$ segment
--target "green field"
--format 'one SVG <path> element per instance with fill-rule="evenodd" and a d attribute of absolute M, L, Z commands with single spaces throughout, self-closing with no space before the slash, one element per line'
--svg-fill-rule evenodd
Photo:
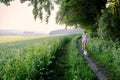
<path fill-rule="evenodd" d="M 16 41 L 27 40 L 39 38 L 47 37 L 49 36 L 0 36 L 0 43 L 3 43 Z"/>
<path fill-rule="evenodd" d="M 68 35 L 66 36 L 54 36 L 41 38 L 41 37 L 34 38 L 30 38 L 26 40 L 21 40 L 6 42 L 0 43 L 0 80 L 96 80 L 96 77 L 94 73 L 93 73 L 88 65 L 88 64 L 83 57 L 77 46 L 77 43 L 78 39 L 81 39 L 81 35 Z M 100 66 L 100 70 L 105 74 L 108 79 L 109 80 L 114 80 L 112 79 L 119 80 L 120 76 L 120 70 L 119 66 L 120 62 L 120 56 L 119 52 L 120 49 L 118 43 L 108 42 L 103 41 L 96 38 L 89 38 L 87 44 L 88 56 L 93 59 L 98 67 Z"/>
<path fill-rule="evenodd" d="M 95 77 L 91 70 L 90 70 L 88 66 L 82 57 L 81 53 L 78 51 L 76 42 L 77 40 L 80 36 L 78 35 L 72 35 L 70 36 L 61 36 L 57 37 L 40 38 L 29 40 L 19 41 L 4 43 L 0 43 L 0 80 L 63 80 L 91 80 L 95 79 Z"/>

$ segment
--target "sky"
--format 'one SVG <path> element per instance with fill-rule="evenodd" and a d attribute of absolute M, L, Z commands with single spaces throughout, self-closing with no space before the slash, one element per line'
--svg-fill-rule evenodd
<path fill-rule="evenodd" d="M 22 4 L 21 5 L 20 0 L 16 0 L 10 3 L 12 4 L 9 6 L 4 5 L 6 4 L 0 3 L 0 30 L 2 29 L 6 30 L 5 29 L 9 30 L 7 29 L 13 30 L 28 31 L 30 31 L 42 33 L 48 33 L 53 30 L 62 29 L 66 28 L 65 27 L 64 25 L 59 25 L 55 24 L 55 19 L 56 11 L 59 9 L 55 8 L 55 12 L 54 10 L 51 16 L 48 24 L 47 24 L 44 22 L 41 23 L 41 22 L 38 18 L 35 22 L 32 12 L 33 7 L 31 6 L 28 7 L 28 2 L 26 2 Z"/>

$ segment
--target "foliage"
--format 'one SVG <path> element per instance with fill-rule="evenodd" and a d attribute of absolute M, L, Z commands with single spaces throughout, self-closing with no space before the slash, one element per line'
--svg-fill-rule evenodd
<path fill-rule="evenodd" d="M 94 60 L 103 65 L 105 65 L 104 69 L 106 66 L 106 75 L 108 76 L 108 80 L 114 80 L 112 79 L 119 80 L 120 76 L 119 77 L 120 73 L 120 45 L 119 47 L 120 43 L 118 40 L 117 42 L 109 41 L 102 40 L 99 38 L 89 38 L 88 41 L 87 45 L 87 49 L 89 53 L 89 56 L 93 58 Z"/>
<path fill-rule="evenodd" d="M 77 1 L 71 0 L 60 0 L 62 1 L 58 3 L 60 3 L 60 9 L 57 15 L 57 19 L 56 17 L 57 23 L 65 23 L 66 25 L 73 26 L 73 25 L 77 27 L 78 24 L 81 28 L 82 25 L 85 29 L 89 29 L 87 28 L 91 29 L 93 27 L 89 25 L 93 25 L 97 19 L 97 16 L 98 18 L 101 14 L 101 9 L 104 9 L 105 8 L 106 0 L 75 0 Z"/>
<path fill-rule="evenodd" d="M 120 20 L 120 0 L 108 0 L 106 6 L 107 4 L 106 9 L 104 9 L 102 14 L 100 18 L 98 20 L 96 25 L 98 28 L 98 34 L 102 39 L 109 40 L 114 40 L 112 41 L 120 40 L 120 32 L 119 34 L 120 26 L 119 28 L 120 22 L 119 24 Z"/>
<path fill-rule="evenodd" d="M 41 20 L 43 19 L 43 13 L 46 12 L 47 12 L 46 17 L 45 15 L 46 19 L 46 22 L 48 22 L 48 19 L 51 13 L 51 10 L 53 10 L 53 2 L 50 0 L 20 0 L 22 4 L 23 3 L 27 1 L 31 2 L 29 4 L 30 7 L 32 4 L 33 8 L 33 13 L 35 21 L 37 17 L 38 18 Z"/>
<path fill-rule="evenodd" d="M 67 56 L 68 54 L 68 61 L 67 59 L 68 65 L 71 67 L 69 68 L 68 69 L 66 73 L 66 77 L 67 79 L 65 80 L 94 80 L 95 78 L 94 74 L 93 73 L 88 66 L 82 55 L 82 53 L 78 50 L 77 45 L 77 41 L 79 37 L 79 35 L 75 37 L 71 40 L 71 41 L 68 47 L 67 54 L 68 52 Z"/>
<path fill-rule="evenodd" d="M 107 8 L 109 8 L 112 13 L 113 14 L 117 16 L 120 16 L 120 0 L 108 0 L 107 4 Z"/>
<path fill-rule="evenodd" d="M 70 66 L 65 68 L 66 70 L 65 74 L 66 79 L 71 80 L 84 80 L 93 80 L 95 77 L 93 73 L 91 71 L 87 64 L 84 60 L 82 56 L 79 52 L 76 46 L 76 41 L 79 36 L 73 35 L 74 36 L 56 37 L 35 39 L 33 40 L 19 41 L 15 42 L 3 43 L 0 44 L 0 64 L 1 62 L 0 69 L 0 79 L 21 80 L 30 80 L 28 79 L 37 80 L 51 80 L 52 77 L 51 77 L 55 72 L 55 66 L 54 69 L 50 67 L 57 63 L 55 61 L 59 56 L 60 55 L 58 51 L 63 50 L 64 46 L 66 45 L 66 42 L 69 42 L 66 48 L 66 60 L 65 58 L 67 64 L 63 64 Z M 68 41 L 73 40 L 70 42 Z M 63 56 L 62 52 L 61 53 Z M 60 66 L 59 64 L 58 66 Z"/>
<path fill-rule="evenodd" d="M 38 18 L 41 20 L 43 20 L 43 13 L 47 12 L 46 16 L 45 17 L 46 22 L 48 22 L 48 20 L 52 10 L 53 10 L 54 6 L 53 8 L 53 1 L 49 0 L 20 0 L 21 3 L 23 3 L 27 1 L 29 1 L 28 7 L 29 6 L 33 6 L 33 10 L 32 10 L 34 17 L 35 21 L 37 17 Z M 8 6 L 9 6 L 11 1 L 14 1 L 12 0 L 0 0 L 0 2 L 6 4 Z"/>
<path fill-rule="evenodd" d="M 83 28 L 87 28 L 86 29 L 88 28 L 90 29 L 93 27 L 89 25 L 93 25 L 97 19 L 101 14 L 101 9 L 104 9 L 105 7 L 105 3 L 106 5 L 107 0 L 75 0 L 77 1 L 71 0 L 53 0 L 55 1 L 49 0 L 20 0 L 22 4 L 23 3 L 27 1 L 31 2 L 29 3 L 29 7 L 31 4 L 33 7 L 33 13 L 35 20 L 39 17 L 42 21 L 43 17 L 44 9 L 47 13 L 46 18 L 46 22 L 48 22 L 48 19 L 51 13 L 51 10 L 53 10 L 54 3 L 53 5 L 54 1 L 55 2 L 60 5 L 60 9 L 57 15 L 57 19 L 56 17 L 57 23 L 63 23 L 70 26 L 74 26 L 79 27 L 81 25 L 85 27 Z M 5 3 L 9 3 L 10 1 L 8 0 L 7 2 L 6 0 L 4 1 L 1 0 L 1 2 Z M 88 27 L 85 26 L 87 25 Z"/>
<path fill-rule="evenodd" d="M 0 0 L 1 3 L 3 3 L 8 6 L 9 4 L 10 6 L 10 2 L 14 0 Z"/>
<path fill-rule="evenodd" d="M 43 80 L 48 78 L 49 73 L 52 73 L 53 71 L 48 69 L 48 66 L 52 63 L 51 58 L 54 58 L 56 51 L 60 49 L 60 48 L 66 41 L 70 39 L 70 37 L 54 37 L 50 38 L 46 38 L 30 40 L 14 42 L 6 43 L 1 43 L 0 46 L 0 75 L 0 79 L 14 80 L 23 80 L 30 79 L 34 80 L 38 79 Z"/>
<path fill-rule="evenodd" d="M 113 40 L 120 39 L 119 35 L 120 36 L 119 30 L 120 30 L 119 24 L 120 25 L 119 21 L 120 23 L 120 17 L 115 17 L 117 16 L 112 15 L 112 13 L 106 10 L 105 10 L 103 14 L 99 20 L 98 21 L 98 28 L 99 26 L 98 31 L 98 35 L 100 35 L 103 39 L 108 40 Z"/>

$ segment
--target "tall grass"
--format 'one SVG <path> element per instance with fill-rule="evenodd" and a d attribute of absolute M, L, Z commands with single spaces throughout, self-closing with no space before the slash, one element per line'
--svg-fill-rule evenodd
<path fill-rule="evenodd" d="M 102 40 L 98 38 L 89 38 L 87 45 L 87 49 L 90 54 L 88 55 L 94 58 L 96 60 L 102 64 L 106 66 L 107 70 L 107 74 L 109 78 L 110 79 L 119 80 L 120 78 L 120 45 L 119 41 L 115 42 L 111 41 L 108 41 Z M 111 75 L 108 74 L 113 74 Z"/>
<path fill-rule="evenodd" d="M 54 72 L 52 71 L 47 69 L 47 66 L 51 63 L 53 63 L 50 60 L 52 57 L 53 59 L 56 52 L 66 41 L 70 39 L 69 35 L 68 37 L 56 37 L 48 38 L 38 39 L 23 41 L 12 42 L 8 43 L 4 43 L 0 44 L 0 75 L 0 79 L 3 80 L 38 80 L 36 79 L 44 80 L 48 74 Z"/>
<path fill-rule="evenodd" d="M 77 45 L 77 39 L 79 38 L 79 34 L 78 36 L 74 37 L 71 41 L 68 47 L 68 64 L 70 67 L 68 71 L 67 73 L 66 71 L 66 77 L 69 78 L 65 80 L 94 80 L 95 78 L 94 74 L 93 73 L 88 66 L 88 65 L 84 59 L 83 58 L 82 53 L 78 50 Z"/>

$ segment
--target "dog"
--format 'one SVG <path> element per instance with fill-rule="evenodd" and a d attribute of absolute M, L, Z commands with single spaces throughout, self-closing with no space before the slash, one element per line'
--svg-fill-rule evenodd
<path fill-rule="evenodd" d="M 84 55 L 87 55 L 87 51 L 85 49 L 83 52 Z"/>

